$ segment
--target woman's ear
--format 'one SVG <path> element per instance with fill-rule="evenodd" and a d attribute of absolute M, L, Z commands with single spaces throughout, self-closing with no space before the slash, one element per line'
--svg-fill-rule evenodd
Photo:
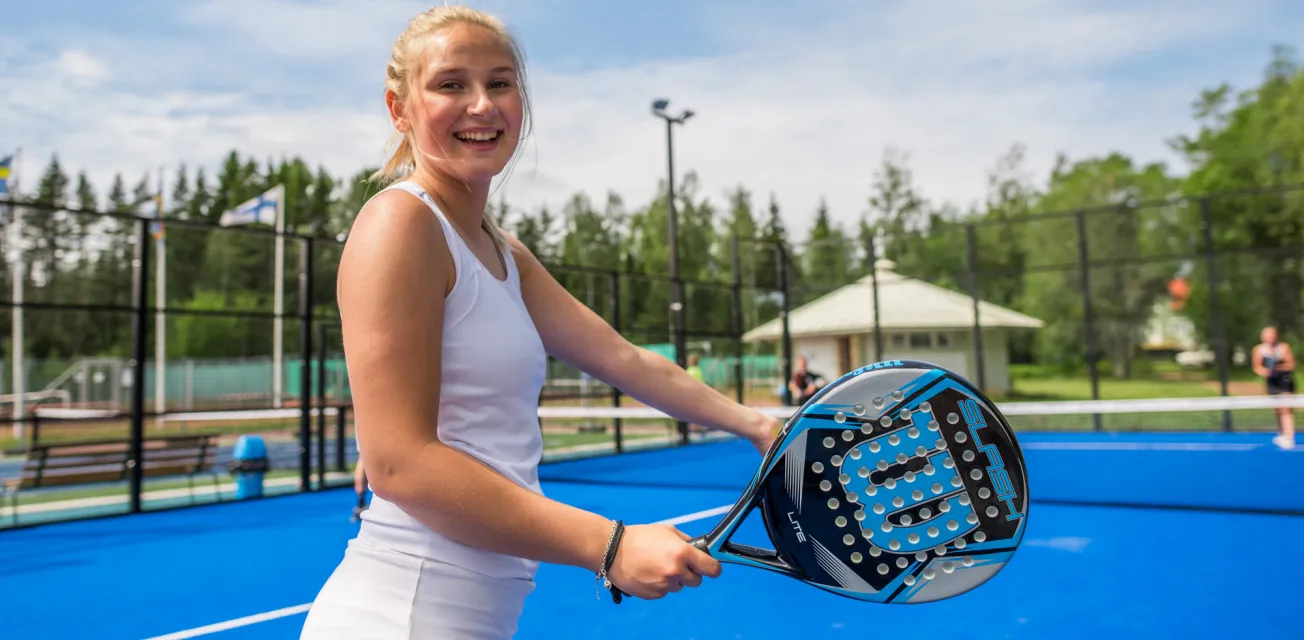
<path fill-rule="evenodd" d="M 410 123 L 404 114 L 404 110 L 402 102 L 392 90 L 387 89 L 385 93 L 385 100 L 392 122 L 397 130 L 402 133 L 408 133 L 410 130 Z"/>

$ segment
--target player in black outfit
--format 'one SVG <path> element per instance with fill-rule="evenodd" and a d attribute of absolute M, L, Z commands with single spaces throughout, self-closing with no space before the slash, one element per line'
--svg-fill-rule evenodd
<path fill-rule="evenodd" d="M 805 357 L 799 357 L 796 361 L 792 376 L 788 383 L 788 389 L 792 398 L 794 407 L 803 405 L 821 389 L 826 384 L 821 375 L 808 370 L 808 364 Z"/>
<path fill-rule="evenodd" d="M 1261 343 L 1255 347 L 1253 354 L 1253 367 L 1256 374 L 1265 378 L 1266 392 L 1270 395 L 1292 394 L 1296 392 L 1293 376 L 1296 361 L 1288 343 L 1279 342 L 1276 327 L 1265 327 L 1261 333 Z M 1283 448 L 1292 448 L 1294 444 L 1294 419 L 1293 410 L 1287 406 L 1276 410 L 1280 433 L 1274 438 L 1274 443 Z"/>

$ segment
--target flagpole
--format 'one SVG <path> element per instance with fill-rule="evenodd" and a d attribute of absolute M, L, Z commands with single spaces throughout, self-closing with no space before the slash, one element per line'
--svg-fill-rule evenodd
<path fill-rule="evenodd" d="M 160 166 L 159 173 L 158 191 L 155 198 L 156 209 L 155 216 L 158 221 L 154 229 L 156 260 L 156 292 L 155 296 L 156 306 L 155 351 L 155 411 L 157 415 L 155 421 L 156 430 L 164 425 L 162 415 L 166 409 L 166 316 L 164 310 L 166 306 L 166 247 L 163 235 L 162 221 L 163 213 L 164 169 Z"/>
<path fill-rule="evenodd" d="M 273 372 L 273 405 L 276 409 L 281 407 L 282 399 L 283 321 L 282 317 L 284 304 L 284 237 L 285 225 L 284 196 L 276 199 L 276 227 L 275 250 L 274 299 Z"/>
<path fill-rule="evenodd" d="M 284 250 L 286 221 L 284 200 L 285 190 L 283 185 L 279 184 L 224 213 L 218 222 L 222 226 L 256 223 L 267 224 L 263 211 L 271 204 L 276 218 L 272 223 L 276 231 L 274 263 L 274 299 L 272 373 L 272 405 L 277 408 L 281 407 L 283 391 L 283 350 L 284 272 Z"/>
<path fill-rule="evenodd" d="M 24 324 L 24 265 L 22 208 L 15 204 L 12 208 L 12 220 L 11 227 L 14 264 L 12 271 L 12 296 L 13 300 L 11 336 L 13 391 L 15 397 L 12 434 L 22 448 L 25 435 L 25 373 L 24 355 L 25 349 Z M 18 200 L 18 167 L 22 149 L 18 146 L 13 157 L 7 189 L 11 200 Z"/>

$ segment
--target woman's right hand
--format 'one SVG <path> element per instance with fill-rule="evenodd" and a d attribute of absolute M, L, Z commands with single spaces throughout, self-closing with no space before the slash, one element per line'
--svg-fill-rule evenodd
<path fill-rule="evenodd" d="M 662 598 L 668 593 L 678 592 L 684 587 L 698 587 L 704 576 L 715 578 L 721 574 L 721 564 L 708 554 L 688 544 L 689 536 L 670 525 L 632 525 L 625 528 L 607 577 L 611 583 L 625 593 L 642 599 L 651 600 Z"/>

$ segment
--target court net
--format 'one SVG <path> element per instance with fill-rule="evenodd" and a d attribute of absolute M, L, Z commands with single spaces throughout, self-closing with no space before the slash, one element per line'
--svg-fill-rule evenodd
<path fill-rule="evenodd" d="M 998 402 L 997 406 L 1015 429 L 1022 431 L 1218 431 L 1254 432 L 1277 429 L 1276 408 L 1304 409 L 1304 395 L 1298 396 L 1246 396 L 1072 401 L 1026 401 Z M 636 420 L 645 425 L 672 419 L 664 412 L 650 407 L 570 406 L 546 406 L 539 409 L 540 421 L 546 425 L 585 424 L 591 429 L 620 420 Z M 788 419 L 798 408 L 787 406 L 759 406 L 760 411 L 780 419 Z"/>

